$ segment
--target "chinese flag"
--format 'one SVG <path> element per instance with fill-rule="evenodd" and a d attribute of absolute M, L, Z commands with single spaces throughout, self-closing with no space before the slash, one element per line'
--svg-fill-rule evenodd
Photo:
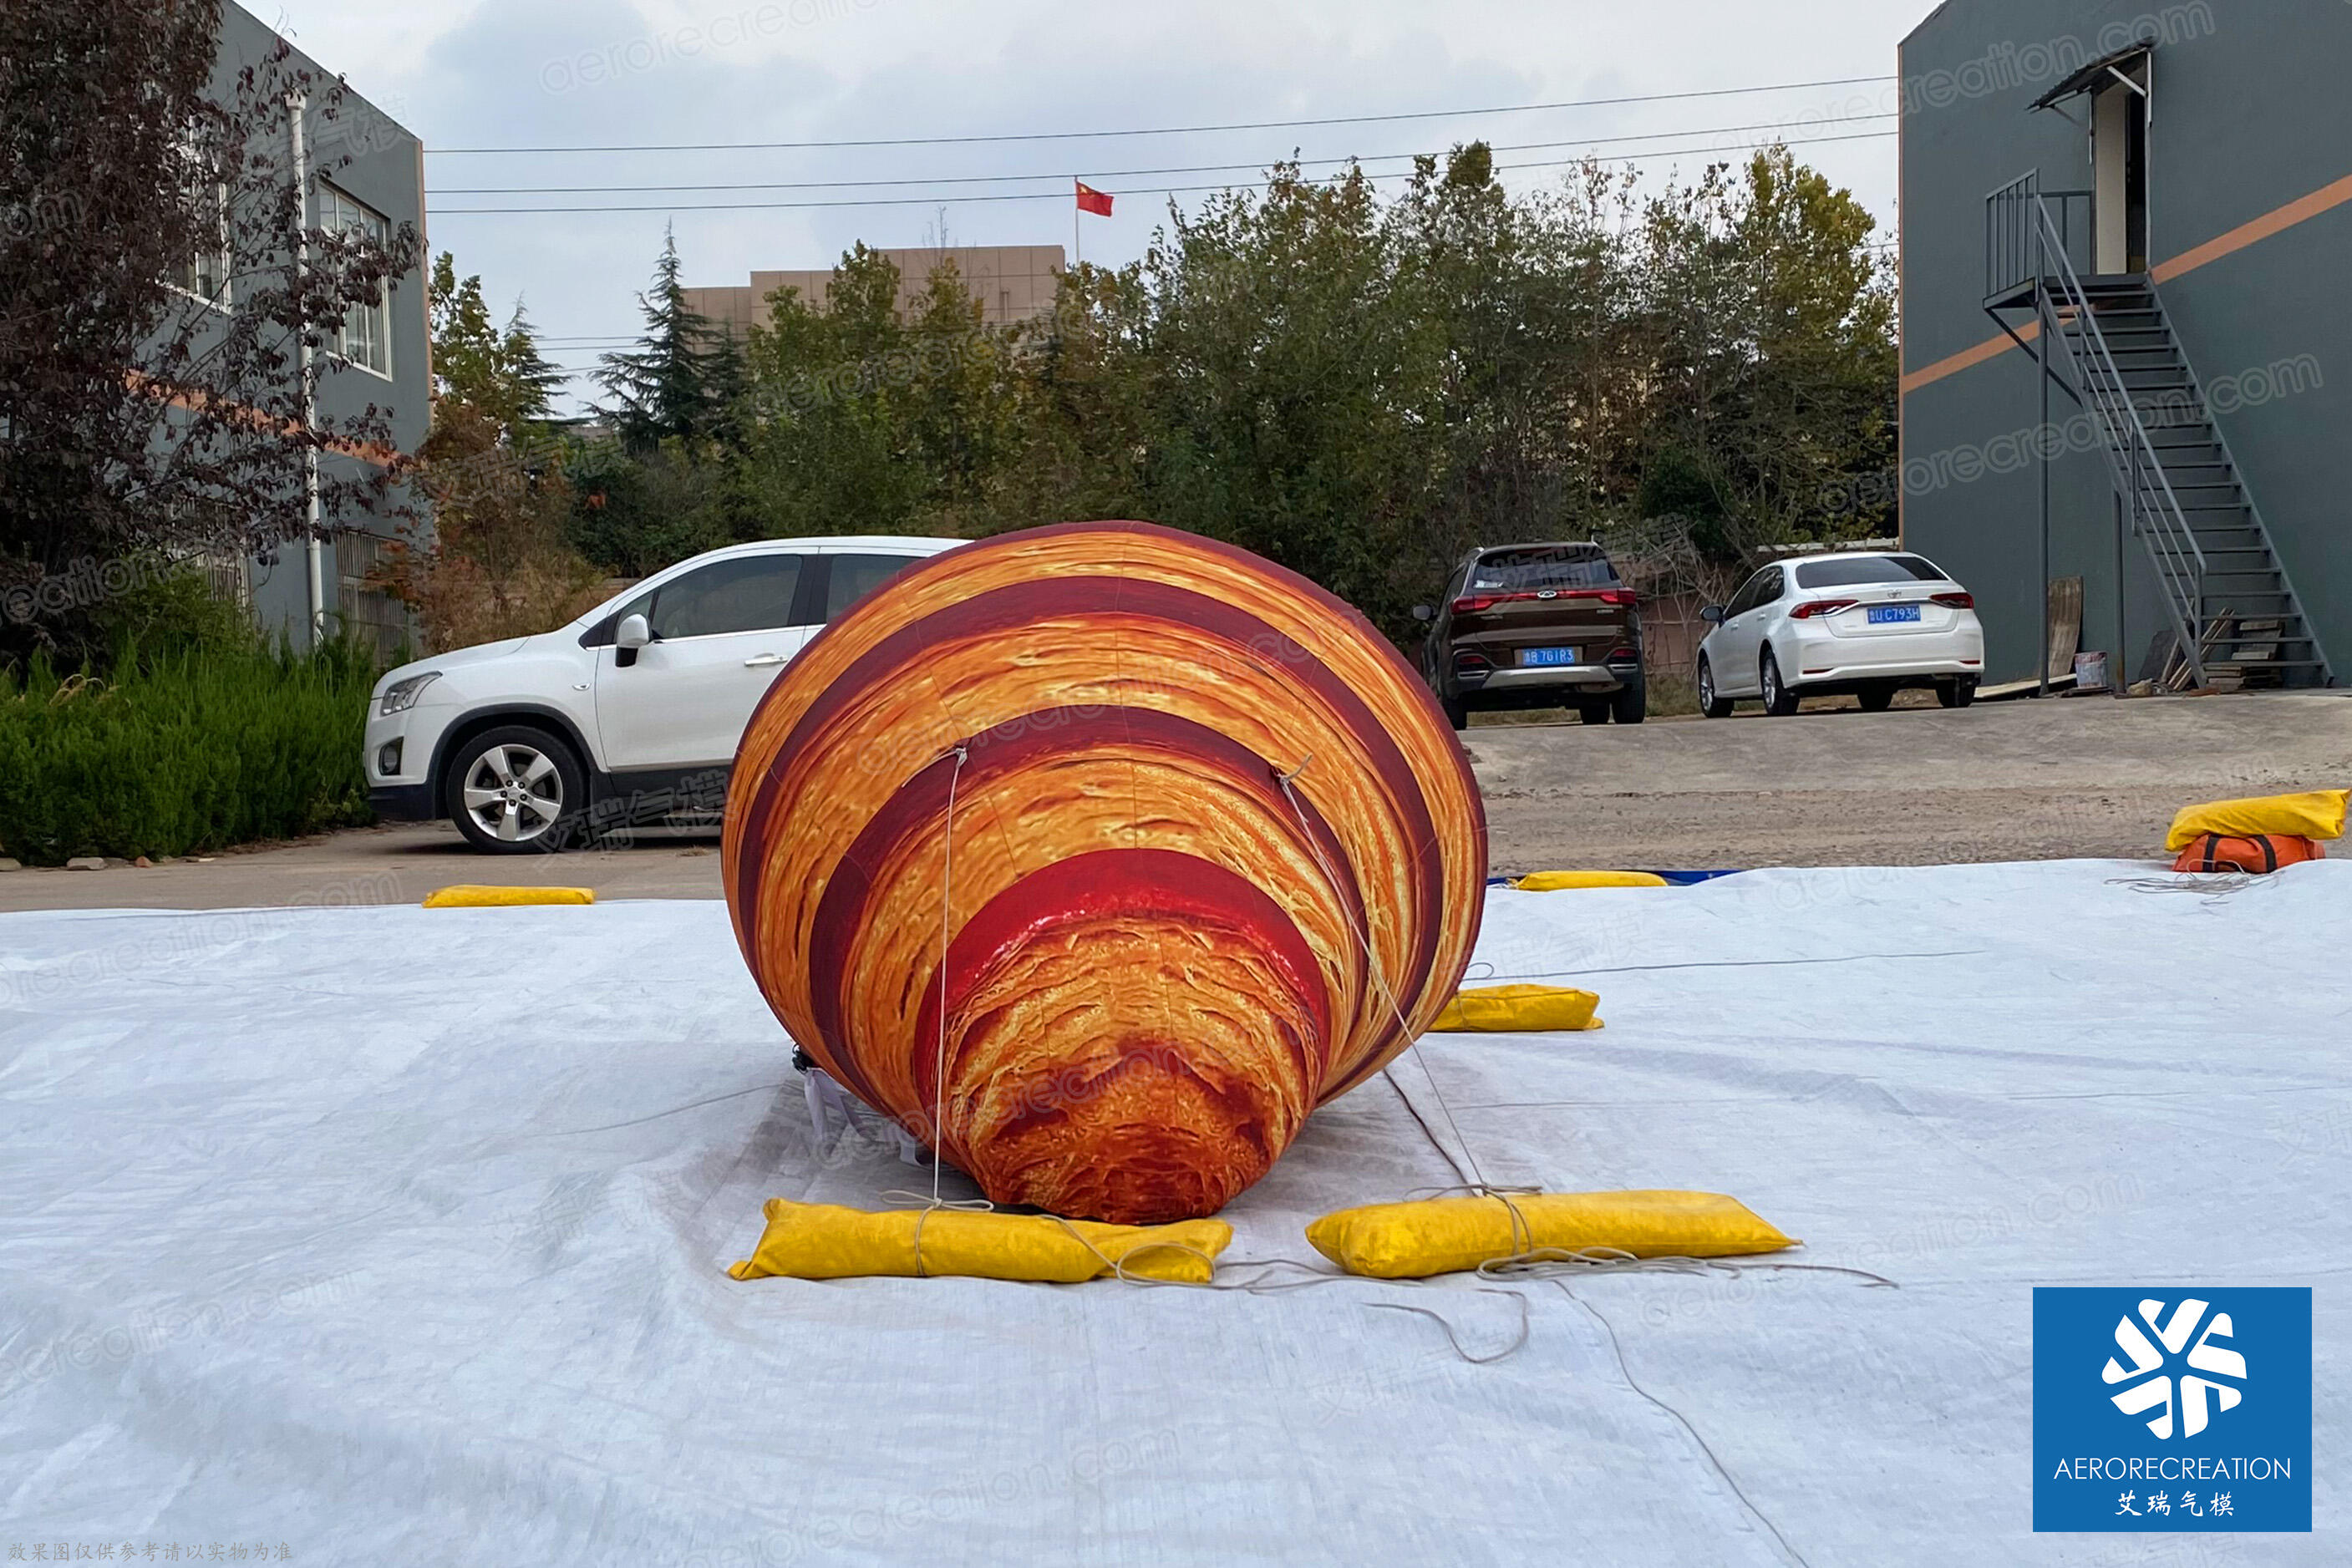
<path fill-rule="evenodd" d="M 1094 189 L 1082 182 L 1076 182 L 1076 196 L 1077 208 L 1081 211 L 1106 217 L 1113 216 L 1114 198 L 1112 194 Z"/>

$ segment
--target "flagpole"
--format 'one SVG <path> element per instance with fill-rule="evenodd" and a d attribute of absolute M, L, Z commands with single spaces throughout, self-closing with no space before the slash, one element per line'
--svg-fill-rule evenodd
<path fill-rule="evenodd" d="M 1074 175 L 1074 246 L 1073 251 L 1074 262 L 1073 272 L 1082 264 L 1082 227 L 1084 212 L 1077 200 L 1075 188 L 1077 183 Z"/>

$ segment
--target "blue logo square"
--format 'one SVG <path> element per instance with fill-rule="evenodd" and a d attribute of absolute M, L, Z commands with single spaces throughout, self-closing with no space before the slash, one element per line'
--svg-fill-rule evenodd
<path fill-rule="evenodd" d="M 2298 1288 L 2035 1288 L 2033 1308 L 2033 1528 L 2035 1531 L 2232 1532 L 2308 1531 L 2312 1529 L 2312 1290 Z"/>

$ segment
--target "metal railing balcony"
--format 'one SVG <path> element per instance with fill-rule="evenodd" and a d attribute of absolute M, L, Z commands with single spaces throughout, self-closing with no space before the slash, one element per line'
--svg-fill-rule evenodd
<path fill-rule="evenodd" d="M 1986 197 L 1986 303 L 2009 302 L 2037 284 L 2046 266 L 2043 218 L 2048 217 L 2057 255 L 2066 259 L 2077 275 L 2092 272 L 2095 227 L 2095 194 L 2088 190 L 2042 191 L 2038 171 L 2011 183 Z"/>

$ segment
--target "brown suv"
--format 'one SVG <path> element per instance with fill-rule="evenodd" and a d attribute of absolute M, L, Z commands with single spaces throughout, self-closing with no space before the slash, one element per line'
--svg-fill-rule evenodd
<path fill-rule="evenodd" d="M 1647 713 L 1637 595 L 1624 586 L 1601 546 L 1587 542 L 1506 546 L 1475 550 L 1451 574 L 1443 605 L 1416 607 L 1415 618 L 1431 625 L 1423 657 L 1423 674 L 1457 730 L 1465 727 L 1473 710 L 1575 708 L 1586 724 L 1640 724 Z"/>

